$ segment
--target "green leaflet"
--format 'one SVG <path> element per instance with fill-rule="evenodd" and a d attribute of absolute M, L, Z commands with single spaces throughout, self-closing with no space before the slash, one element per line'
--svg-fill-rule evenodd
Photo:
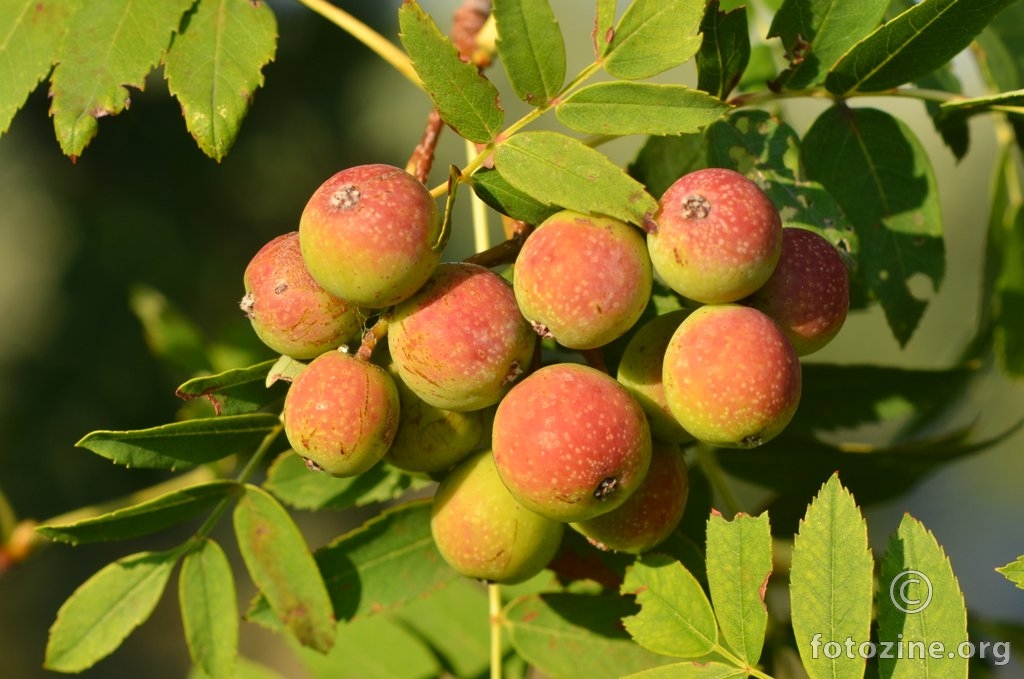
<path fill-rule="evenodd" d="M 49 670 L 71 673 L 78 672 L 88 668 L 117 649 L 128 635 L 150 616 L 164 590 L 166 583 L 180 554 L 180 549 L 157 553 L 144 552 L 125 557 L 107 565 L 87 580 L 64 602 L 50 631 L 44 665 Z"/>
<path fill-rule="evenodd" d="M 681 64 L 696 54 L 701 45 L 700 25 L 704 12 L 705 0 L 633 0 L 615 27 L 613 36 L 604 53 L 603 60 L 604 68 L 615 77 L 630 80 L 648 78 Z"/>
<path fill-rule="evenodd" d="M 968 675 L 968 658 L 955 653 L 959 644 L 967 640 L 967 616 L 962 594 L 947 557 L 931 533 L 917 520 L 906 514 L 889 543 L 882 561 L 877 597 L 878 617 L 878 638 L 881 643 L 894 642 L 893 648 L 903 650 L 902 656 L 893 652 L 889 658 L 879 656 L 879 675 L 893 679 L 907 679 L 925 676 L 936 679 L 965 679 Z"/>
<path fill-rule="evenodd" d="M 266 382 L 272 368 L 276 365 L 277 361 L 272 359 L 250 367 L 228 370 L 217 374 L 198 377 L 189 380 L 177 388 L 176 395 L 185 400 L 203 397 L 210 401 L 217 415 L 229 415 L 253 412 L 283 399 L 284 393 L 283 384 L 269 389 Z"/>
<path fill-rule="evenodd" d="M 917 79 L 944 64 L 969 45 L 971 41 L 998 12 L 1015 0 L 923 0 L 879 28 L 856 44 L 830 70 L 824 83 L 832 94 L 843 95 L 856 91 L 866 92 L 887 90 Z"/>
<path fill-rule="evenodd" d="M 55 60 L 60 42 L 65 33 L 68 21 L 75 8 L 73 0 L 43 3 L 36 0 L 20 0 L 0 4 L 0 85 L 0 137 L 7 131 L 14 116 L 24 104 L 28 96 L 49 73 Z"/>
<path fill-rule="evenodd" d="M 276 49 L 277 29 L 275 16 L 267 3 L 254 3 L 249 0 L 200 0 L 187 16 L 182 30 L 175 38 L 167 54 L 165 72 L 170 92 L 178 99 L 189 131 L 203 152 L 218 161 L 225 156 L 235 140 L 256 89 L 263 85 L 262 68 L 273 59 Z"/>
<path fill-rule="evenodd" d="M 224 552 L 216 542 L 208 539 L 184 558 L 179 576 L 179 602 L 184 633 L 192 662 L 211 677 L 233 677 L 238 658 L 239 620 L 235 587 L 231 566 Z"/>
<path fill-rule="evenodd" d="M 1020 556 L 1014 561 L 1004 566 L 994 569 L 1000 573 L 1019 588 L 1024 590 L 1024 556 Z"/>
<path fill-rule="evenodd" d="M 568 136 L 553 132 L 538 131 L 517 133 L 495 150 L 495 168 L 514 187 L 542 204 L 553 205 L 582 212 L 603 214 L 639 225 L 657 210 L 657 202 L 633 179 L 601 153 Z"/>
<path fill-rule="evenodd" d="M 625 679 L 740 679 L 748 676 L 746 671 L 726 664 L 715 662 L 702 663 L 696 662 L 689 662 L 667 665 L 625 676 Z"/>
<path fill-rule="evenodd" d="M 756 666 L 760 658 L 768 619 L 764 598 L 768 580 L 772 570 L 772 544 L 768 514 L 755 517 L 739 514 L 730 522 L 716 512 L 708 518 L 707 533 L 707 572 L 712 602 L 725 641 L 749 666 Z"/>
<path fill-rule="evenodd" d="M 124 540 L 150 534 L 188 520 L 211 508 L 238 490 L 239 486 L 235 481 L 222 480 L 190 486 L 166 493 L 149 501 L 70 524 L 38 526 L 37 531 L 50 539 L 77 545 L 100 541 Z"/>
<path fill-rule="evenodd" d="M 335 641 L 335 621 L 330 599 L 314 560 L 301 533 L 285 509 L 265 491 L 249 484 L 234 511 L 233 520 L 239 548 L 249 574 L 277 617 L 302 645 L 323 653 L 328 652 Z"/>
<path fill-rule="evenodd" d="M 480 143 L 492 141 L 501 128 L 504 116 L 498 102 L 498 91 L 473 65 L 460 60 L 456 48 L 440 31 L 434 22 L 416 2 L 406 2 L 399 11 L 400 37 L 427 92 L 437 108 L 443 120 L 465 138 Z"/>
<path fill-rule="evenodd" d="M 672 135 L 696 133 L 723 116 L 731 108 L 719 99 L 703 92 L 680 85 L 621 82 L 592 84 L 575 92 L 554 108 L 559 120 L 568 127 L 584 133 L 616 136 L 634 134 Z"/>
<path fill-rule="evenodd" d="M 561 31 L 547 0 L 498 0 L 494 3 L 493 12 L 498 30 L 497 48 L 503 65 L 515 93 L 524 101 L 535 106 L 543 105 L 559 93 L 564 81 L 566 70 L 565 47 Z"/>
<path fill-rule="evenodd" d="M 708 5 L 700 27 L 703 37 L 702 45 L 696 56 L 698 75 L 698 88 L 720 99 L 724 100 L 738 84 L 750 60 L 751 48 L 746 9 L 741 7 L 728 12 L 721 11 L 719 0 L 712 0 Z"/>
<path fill-rule="evenodd" d="M 873 562 L 867 539 L 867 526 L 853 498 L 840 483 L 837 475 L 832 475 L 808 508 L 794 541 L 790 579 L 790 596 L 793 630 L 802 661 L 810 679 L 859 679 L 864 675 L 865 659 L 858 657 L 849 658 L 845 654 L 832 658 L 818 650 L 816 643 L 837 642 L 841 644 L 848 638 L 860 641 L 868 639 L 872 614 Z"/>
<path fill-rule="evenodd" d="M 856 42 L 876 29 L 879 25 L 889 4 L 888 0 L 861 0 L 855 4 L 840 0 L 787 0 L 775 15 L 768 33 L 768 38 L 777 37 L 781 39 L 791 66 L 779 76 L 779 84 L 789 89 L 803 89 L 823 82 L 829 70 Z"/>
<path fill-rule="evenodd" d="M 129 103 L 128 87 L 143 88 L 146 75 L 160 63 L 183 14 L 192 6 L 194 0 L 167 0 L 160 2 L 145 0 L 106 0 L 102 2 L 83 2 L 78 10 L 71 16 L 52 77 L 52 113 L 57 138 L 64 153 L 74 158 L 79 156 L 97 132 L 99 118 L 120 113 Z"/>
<path fill-rule="evenodd" d="M 267 435 L 280 427 L 279 416 L 267 412 L 186 420 L 140 430 L 120 431 L 101 430 L 92 432 L 76 443 L 77 447 L 85 448 L 124 466 L 174 470 L 186 469 L 196 465 L 218 460 L 235 453 L 255 448 Z"/>
<path fill-rule="evenodd" d="M 908 342 L 927 306 L 927 301 L 914 296 L 907 283 L 917 273 L 926 276 L 937 290 L 945 274 L 944 248 L 937 184 L 928 155 L 909 127 L 889 114 L 876 109 L 833 106 L 818 117 L 803 137 L 802 152 L 809 178 L 822 184 L 841 207 L 856 230 L 859 241 L 861 273 L 868 291 L 880 301 L 894 336 L 902 346 Z"/>
<path fill-rule="evenodd" d="M 496 170 L 484 168 L 471 175 L 471 185 L 476 195 L 488 205 L 501 213 L 535 226 L 557 212 L 558 208 L 538 202 L 525 193 L 515 188 Z"/>

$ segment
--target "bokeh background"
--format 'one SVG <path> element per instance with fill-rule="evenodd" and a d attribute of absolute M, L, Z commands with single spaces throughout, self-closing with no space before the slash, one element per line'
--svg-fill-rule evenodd
<path fill-rule="evenodd" d="M 343 167 L 372 161 L 403 165 L 419 137 L 429 106 L 425 97 L 340 30 L 290 0 L 276 0 L 280 46 L 234 149 L 220 165 L 205 157 L 187 135 L 178 107 L 158 74 L 132 98 L 129 112 L 100 122 L 100 133 L 75 165 L 61 154 L 53 134 L 45 88 L 38 88 L 0 142 L 0 487 L 19 517 L 43 519 L 127 493 L 166 478 L 161 473 L 122 469 L 72 444 L 92 429 L 132 429 L 168 422 L 181 406 L 173 391 L 188 375 L 155 359 L 130 302 L 140 289 L 156 289 L 215 342 L 253 356 L 270 358 L 255 342 L 237 305 L 244 266 L 263 242 L 294 227 L 307 197 L 322 180 Z M 997 149 L 991 125 L 982 118 L 972 123 L 972 151 L 957 164 L 932 132 L 919 102 L 866 101 L 907 119 L 930 151 L 939 177 L 947 235 L 948 271 L 942 291 L 915 290 L 933 301 L 912 341 L 900 350 L 877 309 L 852 315 L 839 339 L 814 360 L 924 367 L 949 366 L 971 337 L 978 312 L 989 182 Z M 1017 434 L 995 448 L 945 468 L 896 501 L 867 509 L 873 545 L 879 553 L 905 511 L 922 520 L 945 546 L 973 614 L 1024 623 L 1024 595 L 993 570 L 1024 553 L 1024 435 Z M 0 679 L 57 676 L 41 669 L 47 630 L 64 598 L 101 566 L 132 551 L 169 547 L 185 535 L 171 533 L 155 539 L 86 547 L 50 546 L 0 578 Z M 155 615 L 114 654 L 82 677 L 183 678 L 189 669 L 174 596 L 165 596 Z M 1024 416 L 1024 390 L 993 373 L 950 415 L 951 425 L 977 419 L 979 437 L 996 433 Z M 571 70 L 589 56 L 590 3 L 552 2 L 567 36 Z M 244 625 L 244 652 L 291 677 L 303 676 L 283 648 L 252 625 Z M 343 6 L 387 35 L 395 36 L 397 0 L 348 0 Z M 448 260 L 464 258 L 473 248 L 462 204 Z M 314 547 L 341 530 L 337 519 L 304 517 Z M 796 101 L 786 106 L 792 122 L 802 130 L 824 105 Z M 463 148 L 453 135 L 446 135 L 435 171 L 463 161 Z M 421 3 L 446 28 L 456 0 L 425 0 Z M 628 163 L 639 145 L 636 139 L 618 141 L 605 149 L 617 162 Z M 497 68 L 493 73 L 510 118 L 520 110 Z M 956 64 L 969 88 L 976 77 L 968 60 Z M 1014 663 L 1001 676 L 1024 676 L 1024 665 Z M 683 68 L 665 77 L 693 82 Z"/>

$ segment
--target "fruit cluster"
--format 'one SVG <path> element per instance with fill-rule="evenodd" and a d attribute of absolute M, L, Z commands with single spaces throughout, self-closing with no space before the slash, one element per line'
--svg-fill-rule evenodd
<path fill-rule="evenodd" d="M 243 307 L 259 337 L 274 350 L 297 359 L 312 359 L 289 386 L 282 417 L 289 444 L 313 468 L 340 476 L 355 476 L 382 462 L 439 479 L 432 517 L 433 536 L 443 557 L 462 574 L 494 582 L 518 582 L 535 574 L 552 560 L 567 523 L 600 548 L 639 554 L 663 541 L 681 521 L 689 478 L 680 444 L 698 440 L 718 446 L 755 447 L 779 433 L 794 414 L 802 390 L 799 356 L 815 351 L 834 337 L 845 319 L 849 297 L 846 268 L 836 248 L 812 231 L 782 227 L 778 211 L 755 183 L 730 169 L 705 169 L 681 177 L 665 194 L 643 230 L 611 218 L 562 210 L 535 227 L 514 260 L 512 283 L 488 267 L 466 262 L 440 263 L 443 244 L 438 206 L 421 182 L 400 168 L 368 164 L 338 172 L 315 191 L 301 215 L 298 231 L 275 238 L 257 253 L 245 271 Z M 546 364 L 541 339 L 588 355 L 631 332 L 615 376 L 590 365 L 565 361 Z M 640 323 L 650 304 L 655 275 L 677 294 L 683 308 Z M 386 332 L 386 349 L 374 349 Z"/>

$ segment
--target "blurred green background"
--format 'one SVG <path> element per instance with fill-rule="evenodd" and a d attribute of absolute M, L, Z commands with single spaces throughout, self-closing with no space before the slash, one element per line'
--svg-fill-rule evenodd
<path fill-rule="evenodd" d="M 245 344 L 262 359 L 271 355 L 258 347 L 238 306 L 242 272 L 251 255 L 271 237 L 293 229 L 307 197 L 330 173 L 365 161 L 403 165 L 418 139 L 429 107 L 425 97 L 337 28 L 292 2 L 273 2 L 280 28 L 279 50 L 234 148 L 220 165 L 205 157 L 187 135 L 178 107 L 157 74 L 143 92 L 133 92 L 130 111 L 100 122 L 100 133 L 75 165 L 60 153 L 53 135 L 45 87 L 37 89 L 0 144 L 0 487 L 20 517 L 42 519 L 121 495 L 166 478 L 160 473 L 122 469 L 72 444 L 90 430 L 144 428 L 170 420 L 181 405 L 173 391 L 188 375 L 154 359 L 129 301 L 141 284 L 160 291 L 198 325 L 212 342 Z M 933 301 L 912 342 L 901 351 L 877 310 L 853 314 L 838 340 L 813 360 L 938 368 L 950 364 L 970 338 L 977 315 L 989 183 L 996 149 L 991 127 L 984 119 L 972 123 L 972 153 L 958 165 L 933 133 L 920 104 L 866 100 L 908 119 L 932 154 L 941 185 L 949 261 L 943 290 L 915 290 Z M 1024 553 L 1021 482 L 1024 477 L 1024 435 L 1017 435 L 996 448 L 943 469 L 900 500 L 867 510 L 873 543 L 879 553 L 905 511 L 922 520 L 946 547 L 972 612 L 1024 622 L 1024 595 L 992 570 Z M 0 578 L 0 679 L 56 676 L 41 669 L 47 629 L 61 603 L 85 578 L 106 563 L 131 552 L 174 545 L 184 534 L 168 534 L 153 540 L 83 547 L 50 546 Z M 155 615 L 117 652 L 82 677 L 182 678 L 189 668 L 174 596 L 165 596 Z M 978 436 L 995 434 L 1024 415 L 1024 390 L 993 374 L 950 415 L 950 426 L 978 419 Z M 590 3 L 553 2 L 567 37 L 571 72 L 589 56 Z M 269 635 L 245 624 L 242 650 L 290 676 L 302 675 Z M 358 0 L 343 5 L 387 35 L 394 36 L 397 1 Z M 448 260 L 464 258 L 472 247 L 463 199 Z M 449 133 L 441 148 L 434 178 L 439 182 L 449 162 L 463 163 L 463 146 Z M 341 530 L 332 516 L 308 521 L 315 547 Z M 796 102 L 786 108 L 798 129 L 804 129 L 823 105 Z M 445 28 L 457 1 L 437 0 L 422 3 Z M 618 162 L 629 162 L 639 140 L 621 140 L 604 149 Z M 520 110 L 497 68 L 493 73 L 510 118 Z M 966 83 L 976 75 L 967 61 L 957 65 Z"/>

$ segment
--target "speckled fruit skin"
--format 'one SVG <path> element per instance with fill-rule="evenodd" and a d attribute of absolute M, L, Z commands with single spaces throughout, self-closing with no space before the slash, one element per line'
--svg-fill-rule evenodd
<path fill-rule="evenodd" d="M 650 297 L 653 273 L 643 238 L 640 231 L 616 219 L 589 216 L 569 211 L 561 211 L 543 221 L 527 239 L 515 263 L 514 287 L 516 299 L 524 315 L 542 336 L 551 337 L 567 348 L 589 349 L 601 346 L 621 336 L 638 320 Z"/>
<path fill-rule="evenodd" d="M 723 303 L 737 301 L 751 294 L 768 280 L 780 256 L 782 243 L 781 217 L 773 204 L 755 183 L 740 173 L 723 168 L 708 168 L 689 173 L 677 180 L 663 195 L 654 218 L 656 229 L 648 235 L 647 244 L 655 272 L 671 288 L 686 298 L 702 303 Z"/>
<path fill-rule="evenodd" d="M 461 575 L 495 583 L 512 584 L 526 580 L 540 572 L 551 560 L 558 549 L 564 530 L 563 524 L 544 517 L 522 506 L 507 490 L 498 475 L 490 451 L 483 451 L 461 462 L 439 484 L 432 505 L 431 530 L 434 541 L 443 558 Z"/>
<path fill-rule="evenodd" d="M 384 308 L 395 304 L 412 295 L 430 277 L 442 254 L 432 248 L 438 241 L 440 222 L 438 207 L 426 188 L 410 174 L 397 167 L 377 164 L 358 166 L 337 172 L 315 190 L 301 214 L 299 228 L 301 250 L 307 266 L 314 279 L 331 293 L 364 308 Z"/>
<path fill-rule="evenodd" d="M 384 458 L 390 464 L 405 471 L 431 473 L 444 471 L 485 445 L 487 440 L 489 410 L 459 412 L 437 408 L 428 404 L 418 397 L 398 376 L 392 365 L 389 371 L 395 379 L 400 401 L 400 414 L 396 435 Z"/>
<path fill-rule="evenodd" d="M 591 544 L 602 550 L 638 554 L 651 549 L 665 540 L 677 527 L 684 513 L 689 489 L 689 477 L 684 457 L 680 449 L 675 444 L 655 443 L 649 470 L 642 484 L 621 506 L 607 513 L 587 521 L 570 524 L 573 528 L 586 537 Z"/>
<path fill-rule="evenodd" d="M 466 263 L 447 263 L 440 265 L 422 289 L 394 309 L 389 325 L 388 346 L 396 368 L 403 381 L 425 402 L 439 408 L 460 411 L 478 410 L 497 403 L 530 365 L 537 337 L 520 313 L 511 287 L 505 279 L 485 267 Z"/>
<path fill-rule="evenodd" d="M 275 238 L 263 246 L 248 263 L 243 276 L 245 295 L 239 305 L 249 318 L 258 337 L 273 351 L 299 359 L 313 358 L 326 351 L 359 339 L 364 319 L 363 311 L 351 303 L 328 293 L 310 276 L 301 255 L 297 231 L 293 231 Z"/>
<path fill-rule="evenodd" d="M 333 351 L 321 355 L 309 363 L 292 383 L 286 395 L 282 417 L 286 435 L 294 451 L 316 466 L 336 476 L 354 476 L 366 471 L 383 458 L 395 435 L 399 416 L 399 397 L 395 383 L 384 369 L 340 351 Z"/>
<path fill-rule="evenodd" d="M 849 287 L 848 272 L 839 252 L 827 239 L 812 231 L 792 227 L 783 229 L 783 247 L 781 256 L 773 274 L 765 284 L 749 298 L 748 303 L 773 318 L 784 331 L 799 355 L 807 355 L 824 347 L 837 335 L 845 321 L 849 305 Z"/>
<path fill-rule="evenodd" d="M 617 370 L 617 380 L 627 388 L 646 414 L 655 440 L 671 443 L 682 443 L 692 441 L 693 437 L 679 423 L 669 409 L 662 382 L 664 354 L 672 335 L 688 314 L 689 310 L 678 310 L 661 315 L 647 322 L 638 329 L 626 345 Z"/>
<path fill-rule="evenodd" d="M 781 330 L 768 316 L 753 308 L 734 304 L 704 306 L 692 312 L 683 322 L 671 338 L 664 357 L 663 384 L 670 409 L 682 426 L 699 440 L 722 447 L 751 448 L 768 441 L 784 429 L 796 411 L 801 393 L 801 372 L 799 360 L 792 346 Z"/>
<path fill-rule="evenodd" d="M 514 387 L 498 406 L 493 425 L 492 444 L 498 472 L 513 495 L 527 507 L 547 517 L 564 522 L 582 521 L 607 512 L 622 504 L 643 480 L 650 462 L 652 441 L 649 426 L 643 411 L 625 388 L 607 374 L 584 365 L 563 363 L 542 367 Z"/>

